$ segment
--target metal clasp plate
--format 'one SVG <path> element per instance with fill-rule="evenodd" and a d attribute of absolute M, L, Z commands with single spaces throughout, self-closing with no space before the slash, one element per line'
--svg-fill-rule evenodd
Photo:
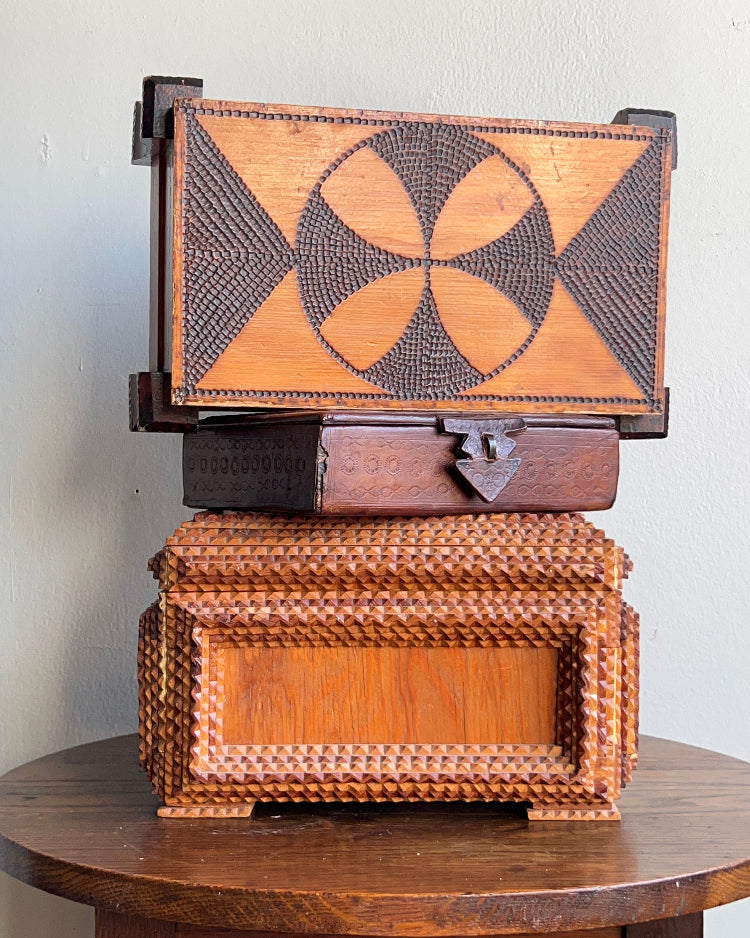
<path fill-rule="evenodd" d="M 526 428 L 525 421 L 519 417 L 491 420 L 476 420 L 461 418 L 442 418 L 442 432 L 462 436 L 458 449 L 458 453 L 469 458 L 456 459 L 456 468 L 481 498 L 487 502 L 493 501 L 506 486 L 521 464 L 521 458 L 508 458 L 517 444 L 507 435 L 518 433 Z"/>

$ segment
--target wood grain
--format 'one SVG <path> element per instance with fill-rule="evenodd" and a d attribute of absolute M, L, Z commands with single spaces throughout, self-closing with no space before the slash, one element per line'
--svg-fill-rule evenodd
<path fill-rule="evenodd" d="M 556 929 L 602 928 L 691 914 L 750 895 L 750 764 L 678 743 L 643 738 L 639 773 L 622 798 L 623 820 L 620 825 L 530 825 L 516 813 L 492 805 L 268 805 L 255 821 L 163 821 L 153 815 L 157 800 L 137 765 L 135 737 L 123 737 L 68 750 L 25 765 L 0 780 L 0 867 L 30 885 L 107 910 L 197 925 L 314 935 L 433 936 L 520 934 Z"/>
<path fill-rule="evenodd" d="M 624 938 L 703 938 L 703 915 L 699 912 L 670 919 L 663 918 L 655 921 L 629 925 L 625 930 Z"/>
<path fill-rule="evenodd" d="M 96 938 L 291 938 L 289 934 L 274 932 L 262 932 L 166 922 L 134 916 L 128 916 L 97 909 L 96 922 Z M 623 938 L 623 929 L 615 926 L 610 928 L 580 931 L 550 932 L 546 933 L 561 938 Z M 682 938 L 676 933 L 664 933 L 666 938 Z M 535 938 L 531 933 L 526 933 L 516 938 Z M 691 934 L 684 938 L 700 938 Z M 318 938 L 335 938 L 331 935 Z M 652 937 L 661 938 L 660 934 Z"/>
<path fill-rule="evenodd" d="M 424 116 L 415 119 L 372 112 L 184 101 L 176 103 L 174 210 L 174 401 L 211 406 L 444 410 L 477 411 L 500 405 L 524 412 L 661 413 L 666 250 L 671 138 L 669 129 Z M 543 327 L 561 305 L 561 289 L 578 312 L 578 328 Z M 424 289 L 414 296 L 421 275 Z"/>
<path fill-rule="evenodd" d="M 96 938 L 291 938 L 289 934 L 274 932 L 262 932 L 166 922 L 134 916 L 128 916 L 97 909 L 96 922 Z M 580 931 L 582 930 L 546 933 L 561 938 L 623 938 L 623 929 L 614 925 L 610 928 Z M 667 938 L 682 938 L 675 933 L 664 933 Z M 516 938 L 535 938 L 531 933 L 526 933 Z M 691 934 L 684 938 L 700 938 Z M 335 938 L 331 935 L 318 938 Z M 655 934 L 652 938 L 661 938 Z"/>
<path fill-rule="evenodd" d="M 234 646 L 219 647 L 220 667 L 224 669 L 224 741 L 229 744 L 313 744 L 352 741 L 370 744 L 470 743 L 554 744 L 557 651 L 530 647 L 503 648 L 333 647 L 266 648 Z"/>
<path fill-rule="evenodd" d="M 560 396 L 568 394 L 594 398 L 599 396 L 603 387 L 608 387 L 612 393 L 627 399 L 636 397 L 641 393 L 629 375 L 624 372 L 611 352 L 559 281 L 554 286 L 548 312 L 531 346 L 517 362 L 476 389 L 486 394 L 520 396 L 527 393 Z"/>

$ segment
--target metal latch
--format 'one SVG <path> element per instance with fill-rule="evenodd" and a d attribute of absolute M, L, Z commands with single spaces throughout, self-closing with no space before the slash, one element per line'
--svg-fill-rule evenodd
<path fill-rule="evenodd" d="M 487 502 L 493 501 L 506 486 L 521 464 L 521 458 L 508 458 L 517 444 L 507 435 L 518 433 L 526 428 L 525 421 L 519 417 L 491 420 L 476 420 L 461 418 L 442 418 L 442 432 L 462 436 L 458 449 L 459 454 L 469 458 L 456 459 L 456 468 L 481 498 Z"/>

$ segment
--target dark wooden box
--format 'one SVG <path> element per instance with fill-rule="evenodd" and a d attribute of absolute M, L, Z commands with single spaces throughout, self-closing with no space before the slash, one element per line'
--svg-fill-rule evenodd
<path fill-rule="evenodd" d="M 458 514 L 488 511 L 573 511 L 607 509 L 615 499 L 618 476 L 619 437 L 613 419 L 598 417 L 559 418 L 536 416 L 505 420 L 438 420 L 433 416 L 339 415 L 263 417 L 234 424 L 229 420 L 208 421 L 183 439 L 183 480 L 186 506 L 207 508 L 267 510 L 330 514 Z M 485 439 L 506 440 L 507 453 L 488 460 L 484 450 L 467 458 L 463 446 L 470 431 L 481 445 L 482 427 Z M 512 426 L 507 435 L 502 433 L 502 426 Z"/>

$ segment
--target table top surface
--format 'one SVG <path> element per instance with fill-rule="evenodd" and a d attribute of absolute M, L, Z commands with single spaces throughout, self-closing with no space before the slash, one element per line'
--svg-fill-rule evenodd
<path fill-rule="evenodd" d="M 647 737 L 642 739 L 640 768 L 621 800 L 622 822 L 528 822 L 521 806 L 489 804 L 262 805 L 256 819 L 157 819 L 157 802 L 138 766 L 136 736 L 124 736 L 70 749 L 26 764 L 0 779 L 0 868 L 38 888 L 102 908 L 193 924 L 223 923 L 224 927 L 330 935 L 476 935 L 526 933 L 552 921 L 557 929 L 610 926 L 695 912 L 750 895 L 750 764 L 701 749 Z"/>

